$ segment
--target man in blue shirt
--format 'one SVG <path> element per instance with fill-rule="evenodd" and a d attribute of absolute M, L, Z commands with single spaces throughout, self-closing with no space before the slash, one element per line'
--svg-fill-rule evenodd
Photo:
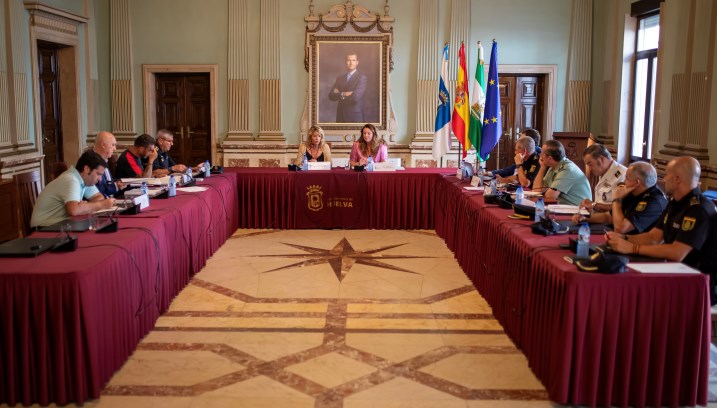
<path fill-rule="evenodd" d="M 33 210 L 30 227 L 37 227 L 51 225 L 73 216 L 89 214 L 99 210 L 113 208 L 114 198 L 105 198 L 103 194 L 99 192 L 95 186 L 102 176 L 106 166 L 105 160 L 98 154 L 92 150 L 82 154 L 75 166 L 70 168 L 46 186 L 38 197 Z"/>

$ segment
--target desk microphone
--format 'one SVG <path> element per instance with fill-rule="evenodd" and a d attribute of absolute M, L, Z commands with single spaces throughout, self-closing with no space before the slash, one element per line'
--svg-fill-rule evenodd
<path fill-rule="evenodd" d="M 120 208 L 118 205 L 113 212 L 108 216 L 109 222 L 96 230 L 96 233 L 108 233 L 117 232 L 118 228 L 118 219 L 114 216 L 119 212 Z"/>

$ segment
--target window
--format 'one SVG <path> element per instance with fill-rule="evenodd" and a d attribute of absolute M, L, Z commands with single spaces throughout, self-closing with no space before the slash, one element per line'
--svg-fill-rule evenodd
<path fill-rule="evenodd" d="M 631 159 L 649 161 L 651 157 L 654 115 L 654 108 L 657 67 L 657 52 L 659 37 L 659 14 L 654 14 L 647 16 L 638 17 L 638 26 L 635 49 L 633 101 L 631 144 Z"/>

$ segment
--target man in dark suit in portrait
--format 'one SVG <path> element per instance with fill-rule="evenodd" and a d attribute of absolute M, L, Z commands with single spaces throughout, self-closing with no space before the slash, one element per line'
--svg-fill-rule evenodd
<path fill-rule="evenodd" d="M 347 73 L 341 74 L 337 77 L 329 95 L 330 101 L 338 101 L 336 119 L 336 123 L 364 123 L 363 99 L 367 86 L 367 76 L 356 70 L 359 63 L 356 53 L 350 53 L 346 55 Z"/>

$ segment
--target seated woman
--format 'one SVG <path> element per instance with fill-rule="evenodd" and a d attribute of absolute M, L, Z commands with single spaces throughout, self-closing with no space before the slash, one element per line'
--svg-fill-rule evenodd
<path fill-rule="evenodd" d="M 307 161 L 312 162 L 316 162 L 331 161 L 331 154 L 329 145 L 324 141 L 324 132 L 322 128 L 318 126 L 312 126 L 309 130 L 306 142 L 299 145 L 297 160 L 297 164 L 299 165 L 303 162 L 303 158 L 306 157 Z"/>
<path fill-rule="evenodd" d="M 361 166 L 366 165 L 370 156 L 372 156 L 374 162 L 384 162 L 388 157 L 388 149 L 386 144 L 378 135 L 375 127 L 371 124 L 367 124 L 363 126 L 360 139 L 354 143 L 349 158 L 351 166 Z"/>

